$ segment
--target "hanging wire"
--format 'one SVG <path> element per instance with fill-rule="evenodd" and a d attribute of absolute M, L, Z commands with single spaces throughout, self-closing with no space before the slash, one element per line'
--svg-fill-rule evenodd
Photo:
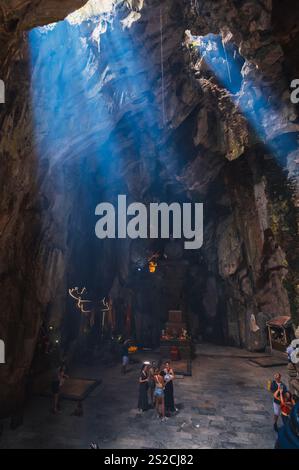
<path fill-rule="evenodd" d="M 198 0 L 191 0 L 191 8 L 193 8 L 194 12 L 195 12 L 199 14 L 200 11 L 199 6 Z"/>
<path fill-rule="evenodd" d="M 228 76 L 230 81 L 230 83 L 232 83 L 232 79 L 231 72 L 229 64 L 227 51 L 225 43 L 223 36 L 222 37 L 222 43 L 225 55 L 226 63 L 228 72 Z"/>
<path fill-rule="evenodd" d="M 163 14 L 162 5 L 160 8 L 160 29 L 161 49 L 161 63 L 162 89 L 162 106 L 163 122 L 163 126 L 167 125 L 166 124 L 166 116 L 165 95 L 165 81 L 164 60 L 164 44 L 163 23 Z"/>

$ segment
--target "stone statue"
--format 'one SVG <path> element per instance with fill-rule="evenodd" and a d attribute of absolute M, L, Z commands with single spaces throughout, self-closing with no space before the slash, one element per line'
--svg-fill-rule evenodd
<path fill-rule="evenodd" d="M 254 333 L 255 333 L 260 330 L 259 326 L 257 325 L 256 318 L 254 314 L 251 314 L 250 323 L 250 330 Z"/>

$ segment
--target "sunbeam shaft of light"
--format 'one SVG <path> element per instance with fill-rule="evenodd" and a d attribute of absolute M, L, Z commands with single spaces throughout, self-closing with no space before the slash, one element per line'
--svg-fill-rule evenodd
<path fill-rule="evenodd" d="M 137 122 L 132 119 L 131 129 L 136 133 L 139 125 L 141 133 L 150 134 L 153 140 L 159 139 L 158 123 L 161 118 L 161 110 L 154 97 L 148 95 L 152 87 L 148 73 L 149 65 L 141 48 L 137 51 L 134 38 L 129 31 L 123 31 L 119 25 L 110 28 L 104 33 L 100 50 L 92 39 L 93 31 L 100 19 L 72 26 L 67 20 L 48 27 L 38 28 L 30 32 L 29 37 L 32 71 L 32 98 L 35 120 L 35 126 L 37 145 L 40 154 L 49 154 L 55 159 L 62 155 L 65 149 L 61 148 L 61 142 L 67 142 L 70 148 L 79 143 L 82 136 L 92 140 L 99 152 L 101 146 L 120 118 L 128 113 L 142 115 Z"/>
<path fill-rule="evenodd" d="M 212 53 L 213 47 L 213 42 L 220 41 L 213 35 L 205 37 L 197 38 L 197 43 L 198 51 L 208 67 L 213 73 L 224 88 L 229 91 L 232 101 L 245 117 L 256 134 L 266 145 L 270 151 L 276 156 L 277 148 L 275 140 L 279 135 L 288 133 L 296 130 L 296 126 L 292 126 L 289 120 L 292 106 L 290 101 L 289 106 L 280 101 L 279 97 L 276 98 L 275 93 L 270 86 L 265 86 L 256 69 L 252 73 L 252 78 L 246 83 L 246 87 L 243 86 L 240 93 L 236 93 L 235 85 L 236 77 L 240 76 L 241 71 L 238 63 L 232 53 L 224 47 L 223 52 L 218 46 Z M 294 148 L 296 139 L 291 134 L 284 141 L 285 149 L 286 153 Z M 229 73 L 223 71 L 228 69 Z M 247 68 L 251 64 L 246 64 Z"/>
<path fill-rule="evenodd" d="M 39 28 L 30 32 L 29 38 L 31 53 L 32 79 L 32 99 L 35 122 L 35 132 L 38 151 L 40 155 L 49 155 L 54 159 L 64 151 L 61 147 L 62 141 L 71 147 L 83 136 L 101 131 L 100 123 L 103 127 L 103 134 L 112 124 L 109 120 L 108 108 L 97 88 L 98 82 L 98 63 L 92 49 L 88 44 L 85 31 L 83 26 L 71 26 L 66 20 L 55 25 L 51 28 Z"/>

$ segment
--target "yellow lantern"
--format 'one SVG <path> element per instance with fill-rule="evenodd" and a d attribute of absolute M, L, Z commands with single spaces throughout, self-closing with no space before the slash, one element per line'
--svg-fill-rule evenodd
<path fill-rule="evenodd" d="M 154 261 L 150 261 L 149 264 L 149 269 L 150 273 L 155 273 L 157 268 L 157 263 Z"/>

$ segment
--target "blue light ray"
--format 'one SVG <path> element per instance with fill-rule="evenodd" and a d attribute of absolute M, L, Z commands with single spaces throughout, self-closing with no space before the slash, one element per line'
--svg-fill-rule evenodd
<path fill-rule="evenodd" d="M 105 32 L 101 35 L 99 44 L 91 39 L 94 32 L 102 22 L 103 18 L 95 18 L 79 25 L 72 25 L 66 20 L 50 26 L 33 30 L 29 35 L 32 70 L 32 98 L 35 121 L 35 129 L 38 152 L 40 156 L 46 155 L 54 161 L 68 154 L 85 157 L 88 152 L 97 155 L 106 174 L 115 175 L 120 171 L 120 161 L 116 162 L 110 158 L 111 154 L 116 155 L 123 150 L 120 132 L 115 132 L 116 125 L 122 124 L 126 130 L 125 138 L 130 139 L 131 153 L 138 157 L 141 148 L 145 149 L 147 140 L 156 143 L 160 141 L 163 131 L 161 127 L 162 117 L 161 105 L 150 91 L 154 88 L 148 73 L 148 57 L 142 45 L 136 51 L 136 39 L 130 29 L 123 30 L 118 22 L 113 26 L 109 23 Z M 66 142 L 67 148 L 61 148 L 61 142 Z"/>
<path fill-rule="evenodd" d="M 96 85 L 97 64 L 94 60 L 94 71 L 89 62 L 93 59 L 93 53 L 84 41 L 79 26 L 73 27 L 66 21 L 56 24 L 51 28 L 39 28 L 32 31 L 29 36 L 31 49 L 32 77 L 32 94 L 35 122 L 36 135 L 39 153 L 50 153 L 54 158 L 56 152 L 60 153 L 61 149 L 57 148 L 62 139 L 66 138 L 71 143 L 77 140 L 84 133 L 88 135 L 97 125 L 99 111 L 107 119 L 108 115 L 105 106 L 98 107 L 102 104 L 98 99 L 92 100 L 88 94 Z M 86 78 L 86 70 L 90 72 Z"/>

